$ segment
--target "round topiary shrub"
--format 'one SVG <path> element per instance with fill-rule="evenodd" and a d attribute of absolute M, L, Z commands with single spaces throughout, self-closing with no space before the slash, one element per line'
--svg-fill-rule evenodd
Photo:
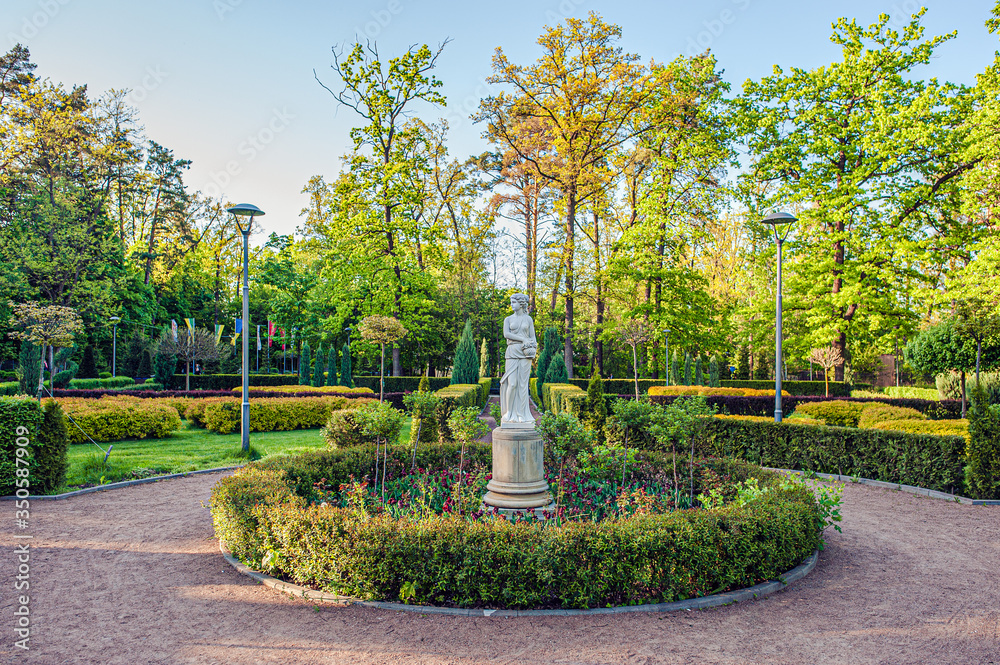
<path fill-rule="evenodd" d="M 475 443 L 465 450 L 466 474 L 458 475 L 458 447 L 450 444 L 418 448 L 415 465 L 409 446 L 390 447 L 381 462 L 385 482 L 372 481 L 376 458 L 374 446 L 342 448 L 257 462 L 218 483 L 213 490 L 212 508 L 217 537 L 232 553 L 253 568 L 328 592 L 360 598 L 446 606 L 512 608 L 584 608 L 668 602 L 750 586 L 776 577 L 799 564 L 819 546 L 828 517 L 806 485 L 746 463 L 727 459 L 691 459 L 637 450 L 624 485 L 621 481 L 621 457 L 595 450 L 578 469 L 548 479 L 559 502 L 559 516 L 539 521 L 532 516 L 508 517 L 483 510 L 480 504 L 489 476 L 491 445 Z M 587 475 L 586 466 L 613 465 L 615 473 Z"/>

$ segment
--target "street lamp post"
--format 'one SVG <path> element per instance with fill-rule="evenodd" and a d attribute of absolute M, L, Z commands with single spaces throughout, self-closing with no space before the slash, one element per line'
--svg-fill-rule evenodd
<path fill-rule="evenodd" d="M 113 325 L 113 354 L 112 377 L 116 377 L 116 336 L 117 326 L 121 319 L 121 318 L 117 316 L 113 316 L 109 318 Z"/>
<path fill-rule="evenodd" d="M 243 279 L 242 302 L 243 329 L 242 350 L 242 386 L 241 431 L 242 449 L 244 453 L 248 453 L 250 448 L 249 439 L 250 428 L 249 419 L 249 345 L 248 341 L 249 329 L 249 279 L 248 270 L 249 254 L 248 250 L 249 236 L 254 216 L 262 216 L 266 214 L 254 205 L 244 203 L 232 207 L 226 210 L 233 215 L 236 224 L 243 237 Z M 246 216 L 245 224 L 240 220 Z"/>
<path fill-rule="evenodd" d="M 775 381 L 775 400 L 774 419 L 776 423 L 782 422 L 782 369 L 783 365 L 782 348 L 782 245 L 790 232 L 792 223 L 796 222 L 797 218 L 788 213 L 778 212 L 770 215 L 762 221 L 772 227 L 777 247 L 777 281 L 776 298 Z M 783 233 L 779 233 L 779 227 L 783 227 Z"/>

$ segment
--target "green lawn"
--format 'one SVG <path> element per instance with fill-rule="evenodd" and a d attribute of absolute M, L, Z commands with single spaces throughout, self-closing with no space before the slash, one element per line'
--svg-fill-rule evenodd
<path fill-rule="evenodd" d="M 70 445 L 67 481 L 68 489 L 83 485 L 95 485 L 144 477 L 237 465 L 246 461 L 239 458 L 241 437 L 239 433 L 222 435 L 194 427 L 184 420 L 181 430 L 166 438 L 124 441 L 115 442 L 107 464 L 103 462 L 104 454 L 91 444 Z M 323 448 L 325 444 L 318 429 L 279 432 L 255 433 L 251 435 L 251 445 L 263 457 L 285 454 L 294 454 Z M 401 443 L 408 441 L 411 421 L 407 418 L 400 436 Z M 101 444 L 105 451 L 109 444 Z"/>

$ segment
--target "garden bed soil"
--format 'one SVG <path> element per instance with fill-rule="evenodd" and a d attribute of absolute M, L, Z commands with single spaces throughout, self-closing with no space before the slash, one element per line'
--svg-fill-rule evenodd
<path fill-rule="evenodd" d="M 15 648 L 12 622 L 1 630 L 2 662 L 57 664 L 242 663 L 785 663 L 1000 664 L 1000 508 L 970 506 L 848 483 L 844 492 L 842 535 L 832 531 L 815 571 L 778 594 L 756 601 L 702 611 L 553 617 L 489 618 L 424 615 L 352 606 L 324 605 L 288 597 L 253 582 L 227 564 L 220 553 L 205 503 L 221 473 L 194 476 L 31 505 L 30 540 L 31 650 L 26 654 Z M 10 513 L 0 532 L 0 580 L 9 585 L 16 574 L 12 504 L 4 503 Z M 10 592 L 0 595 L 0 616 L 11 622 L 15 600 Z"/>

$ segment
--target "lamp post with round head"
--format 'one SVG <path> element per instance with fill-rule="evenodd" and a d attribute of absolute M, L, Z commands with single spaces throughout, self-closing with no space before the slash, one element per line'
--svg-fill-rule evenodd
<path fill-rule="evenodd" d="M 112 322 L 113 328 L 113 356 L 112 373 L 112 377 L 116 377 L 116 338 L 117 326 L 121 319 L 121 318 L 117 316 L 113 316 L 108 319 Z"/>
<path fill-rule="evenodd" d="M 234 217 L 235 222 L 243 237 L 243 278 L 242 301 L 242 389 L 241 430 L 242 448 L 243 452 L 248 453 L 250 448 L 249 441 L 250 426 L 249 421 L 249 402 L 248 398 L 249 378 L 249 303 L 248 242 L 254 216 L 264 216 L 264 212 L 254 205 L 243 203 L 227 209 Z"/>
<path fill-rule="evenodd" d="M 784 240 L 788 237 L 792 224 L 798 220 L 790 214 L 782 212 L 776 212 L 761 220 L 772 227 L 777 247 L 777 283 L 776 296 L 775 381 L 775 403 L 774 418 L 776 423 L 780 423 L 782 419 L 782 368 L 783 364 L 782 353 L 782 248 Z"/>

